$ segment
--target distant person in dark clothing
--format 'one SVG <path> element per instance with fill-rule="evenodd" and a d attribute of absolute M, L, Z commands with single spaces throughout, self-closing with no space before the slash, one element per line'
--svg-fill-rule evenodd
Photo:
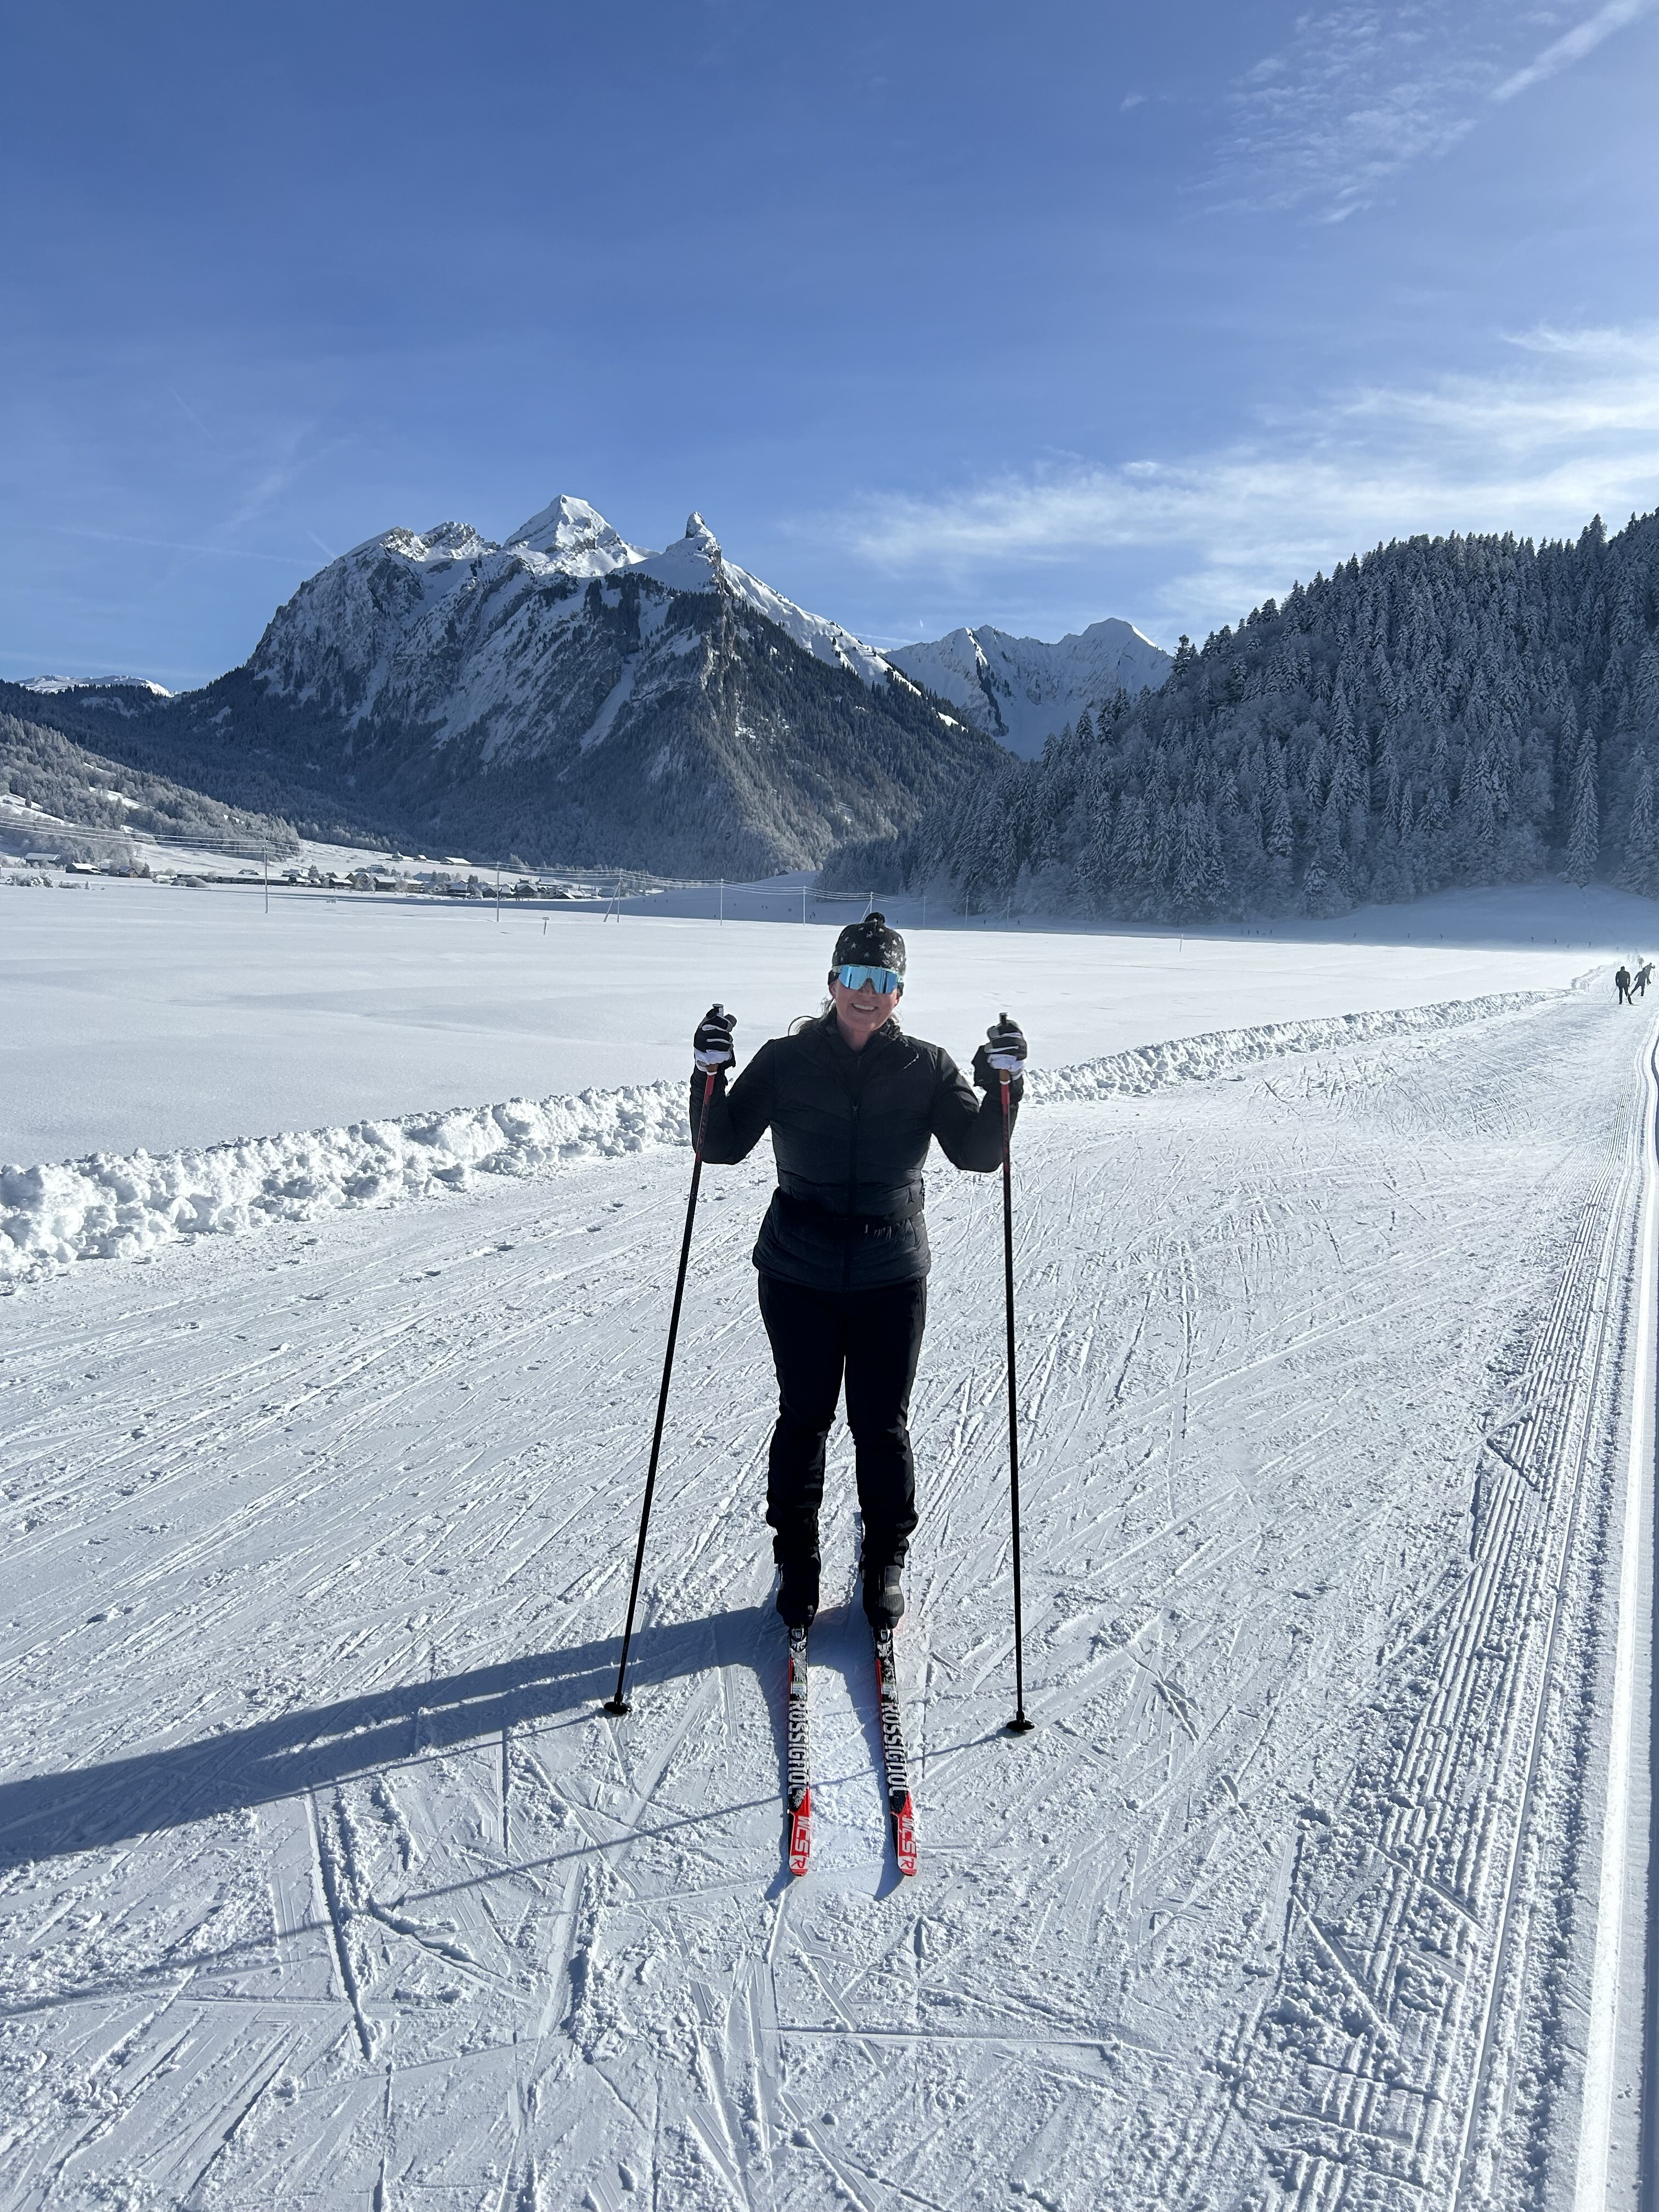
<path fill-rule="evenodd" d="M 1634 979 L 1633 989 L 1637 994 L 1644 996 L 1647 985 L 1652 975 L 1652 963 L 1644 962 L 1639 967 Z"/>
<path fill-rule="evenodd" d="M 840 933 L 829 978 L 831 1005 L 786 1036 L 767 1041 L 728 1091 L 732 1018 L 714 1008 L 697 1030 L 690 1114 L 696 1128 L 708 1071 L 715 1071 L 702 1145 L 710 1165 L 740 1162 L 769 1127 L 779 1178 L 754 1251 L 760 1306 L 776 1366 L 781 1406 L 769 1449 L 767 1513 L 781 1577 L 776 1607 L 790 1629 L 811 1626 L 819 1598 L 818 1516 L 824 1480 L 826 1440 L 844 1384 L 863 1521 L 863 1606 L 873 1627 L 890 1629 L 904 1610 L 901 1570 L 917 1516 L 907 1412 L 925 1321 L 929 1250 L 923 1214 L 923 1164 L 933 1141 L 957 1169 L 989 1174 L 1002 1164 L 1004 1080 L 1017 1112 L 1027 1046 L 1016 1024 L 1000 1020 L 975 1054 L 970 1085 L 941 1047 L 906 1036 L 896 1020 L 907 962 L 903 940 L 876 911 Z"/>
<path fill-rule="evenodd" d="M 1619 1004 L 1632 1003 L 1632 978 L 1629 971 L 1622 963 L 1614 975 Z"/>

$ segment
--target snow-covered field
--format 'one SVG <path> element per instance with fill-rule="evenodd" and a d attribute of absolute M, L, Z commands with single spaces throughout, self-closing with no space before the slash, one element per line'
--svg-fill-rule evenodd
<path fill-rule="evenodd" d="M 607 923 L 598 912 L 445 905 L 273 891 L 267 917 L 260 893 L 93 878 L 72 892 L 0 886 L 0 1163 L 31 1164 L 98 1152 L 155 1152 L 461 1106 L 658 1081 L 683 1073 L 689 1031 L 712 999 L 738 1012 L 740 1043 L 756 1042 L 819 1004 L 836 929 L 858 908 L 824 902 L 809 924 L 714 918 L 717 891 L 678 894 Z M 1193 1033 L 1566 984 L 1589 966 L 1659 945 L 1659 905 L 1609 891 L 1543 887 L 1523 893 L 1464 893 L 1322 926 L 1280 926 L 1274 935 L 1094 933 L 977 926 L 919 928 L 919 902 L 897 902 L 890 910 L 912 939 L 906 1021 L 963 1057 L 1004 1006 L 1022 1018 L 1040 1061 L 1052 1066 Z M 798 913 L 799 892 L 732 888 L 728 912 L 746 916 Z"/>
<path fill-rule="evenodd" d="M 1623 1844 L 1646 1832 L 1645 1767 L 1604 1848 L 1608 1754 L 1645 1730 L 1646 1613 L 1632 1673 L 1626 1480 L 1651 1009 L 1621 1012 L 1585 950 L 1539 945 L 1557 910 L 1510 902 L 1421 942 L 1164 939 L 928 933 L 915 944 L 914 1026 L 963 1048 L 1002 1002 L 1024 1012 L 1051 1073 L 1020 1125 L 1017 1170 L 1030 1738 L 1013 1741 L 998 1185 L 939 1170 L 929 1204 L 937 1259 L 915 1419 L 923 1508 L 900 1648 L 923 1858 L 902 1882 L 885 1838 L 867 1638 L 849 1608 L 854 1545 L 848 1453 L 832 1446 L 827 1609 L 814 1636 L 815 1864 L 794 1884 L 781 1867 L 781 1659 L 760 1494 L 772 1388 L 747 1257 L 770 1163 L 706 1176 L 626 1723 L 606 1719 L 684 1194 L 688 1154 L 672 1143 L 420 1187 L 30 1281 L 0 1307 L 6 1558 L 0 1622 L 0 2212 L 51 2206 L 916 2207 L 1528 2206 L 1634 2203 L 1644 1861 L 1632 1842 L 1623 2003 L 1613 2009 Z M 15 893 L 2 952 L 46 1083 L 84 1083 L 124 1002 L 136 1048 L 171 1006 L 174 1046 L 154 1086 L 76 1107 L 112 1148 L 171 1142 L 193 1089 L 217 1111 L 261 1038 L 325 1041 L 234 1126 L 270 1131 L 347 1117 L 331 1067 L 388 993 L 382 1113 L 445 1103 L 398 1090 L 442 1067 L 465 1102 L 682 1073 L 686 1001 L 737 1005 L 750 1043 L 811 998 L 785 928 L 571 919 L 552 973 L 525 916 L 438 915 L 447 938 L 398 910 L 235 915 L 209 945 L 96 888 L 58 946 L 15 932 L 64 928 L 68 896 Z M 1261 1036 L 1261 1025 L 1431 1004 L 1443 1014 Z M 1250 1029 L 1256 1036 L 1051 1072 L 1165 1039 Z M 1603 922 L 1611 951 L 1639 942 L 1634 903 Z"/>

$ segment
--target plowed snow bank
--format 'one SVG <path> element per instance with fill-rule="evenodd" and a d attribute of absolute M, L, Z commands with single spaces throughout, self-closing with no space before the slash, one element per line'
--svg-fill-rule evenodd
<path fill-rule="evenodd" d="M 9 1289 L 87 1258 L 138 1259 L 179 1240 L 314 1217 L 338 1208 L 379 1206 L 470 1187 L 480 1173 L 525 1179 L 548 1176 L 572 1162 L 689 1144 L 684 1084 L 670 1082 L 382 1120 L 153 1156 L 94 1154 L 71 1163 L 0 1167 L 0 1288 Z M 1030 1103 L 1103 1100 L 1216 1076 L 1273 1057 L 1456 1025 L 1532 1008 L 1564 994 L 1524 991 L 1393 1011 L 1269 1024 L 1165 1042 L 1054 1070 L 1034 1070 L 1027 1084 Z"/>
<path fill-rule="evenodd" d="M 1559 991 L 1502 994 L 1429 1006 L 1279 1023 L 1167 1041 L 1053 1070 L 1034 1070 L 1027 1085 L 1031 1103 L 1085 1102 L 1141 1094 L 1176 1083 L 1212 1079 L 1246 1065 L 1280 1055 L 1355 1045 L 1383 1037 L 1452 1027 L 1533 1008 L 1566 995 Z"/>

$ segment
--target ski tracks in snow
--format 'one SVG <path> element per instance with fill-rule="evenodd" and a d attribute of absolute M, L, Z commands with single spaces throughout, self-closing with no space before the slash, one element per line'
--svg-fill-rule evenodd
<path fill-rule="evenodd" d="M 642 1158 L 399 1212 L 345 1216 L 47 1284 L 9 1305 L 5 1494 L 15 1571 L 0 1664 L 2 2212 L 73 2204 L 812 2207 L 1541 2204 L 1571 2165 L 1596 1869 L 1595 1829 L 1638 1127 L 1626 1023 L 1577 1000 L 1459 1030 L 1290 1060 L 1182 1091 L 1047 1107 L 1022 1122 L 1016 1170 L 1030 1694 L 1039 1733 L 1013 1744 L 998 1207 L 994 1180 L 933 1176 L 936 1278 L 914 1414 L 923 1509 L 900 1649 L 923 1866 L 901 1885 L 888 1847 L 870 1639 L 854 1608 L 851 1456 L 832 1443 L 824 1612 L 813 1635 L 814 1871 L 792 1886 L 782 1868 L 783 1660 L 760 1509 L 771 1383 L 746 1255 L 769 1177 L 763 1162 L 708 1176 L 642 1600 L 631 1718 L 605 1720 L 684 1192 L 684 1157 Z"/>
<path fill-rule="evenodd" d="M 1632 1089 L 1597 1158 L 1587 1147 L 1588 1186 L 1552 1301 L 1527 1346 L 1510 1411 L 1492 1425 L 1474 1469 L 1468 1557 L 1443 1602 L 1385 1656 L 1364 1752 L 1333 1806 L 1310 1805 L 1293 1859 L 1282 1959 L 1262 2004 L 1224 2056 L 1231 2093 L 1293 2201 L 1310 2207 L 1370 2201 L 1509 2205 L 1554 2200 L 1577 2163 L 1577 2011 L 1583 2000 L 1586 1872 L 1595 1865 L 1594 1735 L 1608 1653 L 1601 1585 L 1613 1497 L 1612 1473 L 1647 1118 L 1644 1085 Z"/>

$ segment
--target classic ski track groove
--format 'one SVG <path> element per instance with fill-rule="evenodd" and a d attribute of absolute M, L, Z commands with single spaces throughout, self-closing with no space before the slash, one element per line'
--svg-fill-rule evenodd
<path fill-rule="evenodd" d="M 1391 1870 L 1356 1913 L 1353 1868 L 1333 1869 L 1322 1886 L 1342 1893 L 1344 1920 L 1365 1922 L 1365 2008 L 1373 2032 L 1384 2026 L 1371 1993 L 1396 1988 L 1425 1943 L 1425 1909 L 1411 1905 L 1413 1888 L 1444 1909 L 1435 1947 L 1449 1958 L 1427 2030 L 1408 2014 L 1409 2037 L 1345 2035 L 1342 2057 L 1310 2057 L 1297 2099 L 1277 2091 L 1279 2134 L 1297 2110 L 1304 2139 L 1286 2152 L 1279 2175 L 1298 2206 L 1323 2209 L 1354 2201 L 1379 2174 L 1406 2183 L 1417 2202 L 1520 2204 L 1523 2184 L 1493 2146 L 1515 2093 L 1513 2048 L 1500 2069 L 1499 2022 L 1537 2000 L 1520 1964 L 1540 1901 L 1521 1881 L 1560 1640 L 1589 1482 L 1606 1472 L 1595 1454 L 1608 1442 L 1607 1384 L 1626 1314 L 1632 1228 L 1644 1184 L 1644 1106 L 1622 1115 L 1581 1215 L 1568 1260 L 1521 1389 L 1528 1402 L 1510 1453 L 1486 1452 L 1504 1470 L 1491 1486 L 1480 1482 L 1474 1560 L 1441 1632 L 1434 1685 L 1378 1793 L 1392 1801 L 1374 1848 Z M 1471 1997 L 1478 2035 L 1474 2068 L 1460 2082 L 1456 2045 Z M 1244 2097 L 1261 2058 L 1241 2036 L 1231 2054 Z M 1498 1642 L 1508 1656 L 1495 1693 L 1479 1681 L 1479 1665 Z M 1334 1956 L 1313 1910 L 1295 1899 L 1314 1940 Z M 1422 2087 L 1402 2086 L 1396 2076 L 1402 2043 Z M 1298 1851 L 1297 1887 L 1315 1888 Z M 1362 2139 L 1375 2148 L 1361 2161 L 1352 2149 Z M 1449 2152 L 1442 2126 L 1449 2115 L 1455 2132 Z"/>
<path fill-rule="evenodd" d="M 4 1497 L 17 1519 L 15 1627 L 0 1659 L 8 1774 L 83 1771 L 140 1753 L 111 1840 L 16 1862 L 0 1782 L 0 1905 L 9 1917 L 0 2063 L 38 2040 L 76 2097 L 46 2106 L 22 2073 L 0 2211 L 91 2203 L 118 2173 L 137 2201 L 545 2204 L 974 2206 L 1436 2205 L 1528 2203 L 1530 2151 L 1571 2132 L 1571 2073 L 1540 2106 L 1536 2062 L 1556 2030 L 1542 1987 L 1572 1869 L 1562 1803 L 1586 1779 L 1573 1720 L 1601 1677 L 1567 1668 L 1603 1522 L 1627 1269 L 1630 1129 L 1611 1010 L 1574 1000 L 1522 1018 L 1275 1064 L 1241 1083 L 1031 1115 L 1016 1162 L 1031 1738 L 999 1735 L 1012 1692 L 996 1192 L 935 1175 L 936 1297 L 914 1413 L 924 1494 L 902 1646 L 910 1779 L 927 1832 L 915 1881 L 891 1867 L 867 1632 L 833 1604 L 813 1630 L 813 1873 L 793 1885 L 778 1864 L 782 1650 L 757 1498 L 769 1391 L 746 1258 L 766 1164 L 720 1175 L 704 1205 L 642 1606 L 634 1715 L 621 1730 L 594 1716 L 613 1653 L 684 1183 L 678 1158 L 168 1255 L 125 1276 L 89 1269 L 14 1303 Z M 826 1587 L 851 1560 L 849 1453 L 832 1442 Z"/>

